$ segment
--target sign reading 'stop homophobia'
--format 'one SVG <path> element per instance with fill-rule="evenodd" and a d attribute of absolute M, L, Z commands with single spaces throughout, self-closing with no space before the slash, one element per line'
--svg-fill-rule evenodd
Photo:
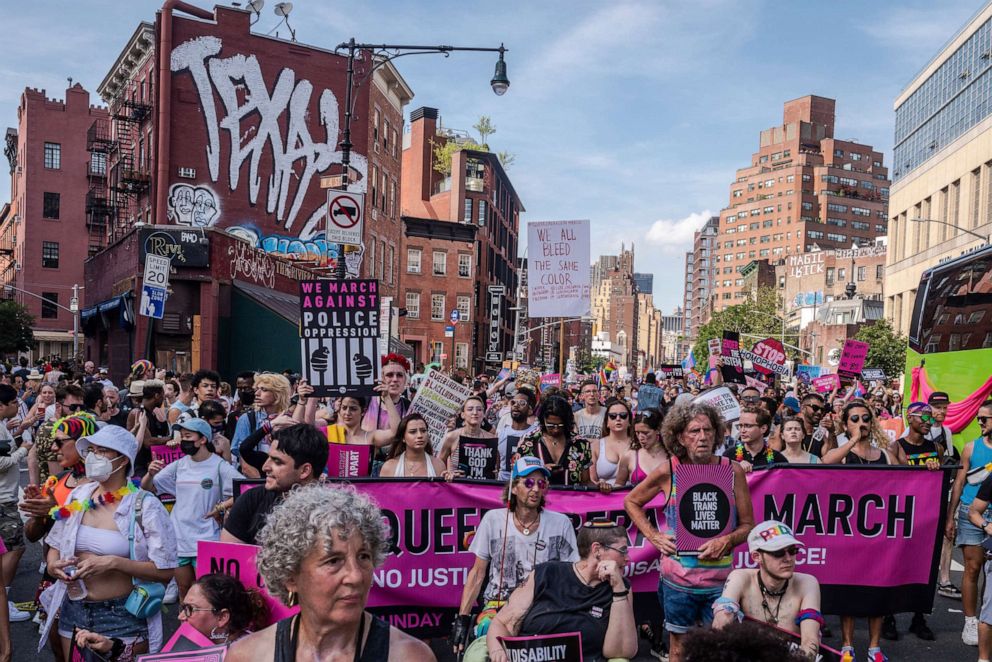
<path fill-rule="evenodd" d="M 314 280 L 300 281 L 300 319 L 301 361 L 303 376 L 314 388 L 316 397 L 369 396 L 374 394 L 373 388 L 379 378 L 379 322 L 380 310 L 377 280 Z"/>

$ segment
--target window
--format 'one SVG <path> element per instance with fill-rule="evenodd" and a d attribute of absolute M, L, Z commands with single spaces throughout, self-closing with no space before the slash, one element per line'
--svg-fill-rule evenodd
<path fill-rule="evenodd" d="M 379 144 L 378 144 L 380 133 L 380 124 L 381 114 L 379 108 L 374 108 L 373 135 L 373 140 L 374 148 L 375 152 L 379 152 Z"/>
<path fill-rule="evenodd" d="M 386 283 L 393 284 L 395 249 L 393 246 L 388 246 L 388 260 L 386 264 Z"/>
<path fill-rule="evenodd" d="M 464 222 L 471 223 L 473 218 L 472 211 L 472 198 L 466 198 L 464 202 Z"/>
<path fill-rule="evenodd" d="M 458 254 L 458 277 L 467 278 L 471 277 L 472 259 L 472 254 Z"/>
<path fill-rule="evenodd" d="M 61 145 L 58 143 L 54 143 L 44 142 L 44 167 L 47 169 L 60 169 L 61 165 Z"/>
<path fill-rule="evenodd" d="M 850 153 L 850 159 L 853 161 L 859 161 L 862 159 L 862 155 L 858 153 Z"/>
<path fill-rule="evenodd" d="M 884 265 L 882 264 L 878 264 L 880 265 L 876 265 L 876 279 L 881 281 L 884 277 Z"/>
<path fill-rule="evenodd" d="M 477 220 L 479 226 L 482 227 L 486 225 L 485 220 L 486 220 L 487 204 L 486 200 L 480 200 L 478 205 L 478 209 Z"/>
<path fill-rule="evenodd" d="M 870 230 L 871 224 L 857 221 L 852 221 L 851 226 L 854 229 L 861 230 L 865 231 Z"/>
<path fill-rule="evenodd" d="M 837 273 L 837 280 L 842 282 L 846 280 L 846 268 L 838 268 Z"/>
<path fill-rule="evenodd" d="M 107 156 L 105 153 L 97 152 L 92 152 L 90 159 L 90 174 L 100 176 L 106 176 L 107 170 Z"/>
<path fill-rule="evenodd" d="M 438 362 L 442 360 L 441 358 L 444 353 L 444 344 L 440 341 L 431 341 L 431 354 L 433 362 Z"/>
<path fill-rule="evenodd" d="M 44 241 L 42 244 L 42 268 L 59 269 L 59 242 L 54 242 Z"/>
<path fill-rule="evenodd" d="M 446 252 L 442 251 L 434 251 L 432 257 L 432 270 L 434 275 L 446 275 Z"/>
<path fill-rule="evenodd" d="M 862 282 L 867 279 L 867 266 L 857 266 L 857 281 Z"/>
<path fill-rule="evenodd" d="M 839 242 L 847 242 L 847 236 L 843 234 L 831 233 L 827 233 L 827 239 L 832 241 Z"/>
<path fill-rule="evenodd" d="M 445 318 L 445 294 L 432 294 L 431 299 L 431 321 L 443 321 Z"/>
<path fill-rule="evenodd" d="M 812 230 L 807 232 L 808 238 L 813 239 L 823 239 L 825 233 L 818 231 L 812 231 Z"/>
<path fill-rule="evenodd" d="M 59 219 L 60 211 L 60 193 L 44 192 L 43 197 L 43 218 L 50 219 Z"/>
<path fill-rule="evenodd" d="M 372 174 L 370 178 L 371 188 L 371 201 L 373 209 L 378 207 L 378 193 L 379 195 L 378 186 L 379 178 L 377 166 L 372 166 Z M 376 147 L 378 149 L 377 144 Z"/>
<path fill-rule="evenodd" d="M 833 285 L 834 281 L 835 273 L 835 269 L 832 267 L 828 267 L 826 270 L 826 277 L 825 279 L 827 287 Z"/>
<path fill-rule="evenodd" d="M 871 210 L 863 208 L 857 207 L 852 207 L 851 211 L 853 214 L 865 217 L 870 217 L 872 214 Z"/>
<path fill-rule="evenodd" d="M 42 298 L 41 317 L 44 319 L 54 319 L 58 317 L 58 294 L 50 292 L 42 292 L 41 296 Z"/>
<path fill-rule="evenodd" d="M 376 264 L 375 258 L 377 241 L 372 240 L 370 243 L 368 255 L 368 278 L 375 278 L 376 276 L 375 268 Z M 366 262 L 363 258 L 363 264 Z"/>
<path fill-rule="evenodd" d="M 468 369 L 468 353 L 469 343 L 456 343 L 455 350 L 455 355 L 454 359 L 455 363 L 455 367 Z"/>
<path fill-rule="evenodd" d="M 458 296 L 456 300 L 456 307 L 459 313 L 459 322 L 466 322 L 470 321 L 471 303 L 471 296 Z"/>
<path fill-rule="evenodd" d="M 420 319 L 420 294 L 413 292 L 406 292 L 405 305 L 407 312 L 407 317 L 411 319 Z"/>
<path fill-rule="evenodd" d="M 829 212 L 845 213 L 848 211 L 848 207 L 846 205 L 842 205 L 833 203 L 829 203 L 827 206 Z"/>

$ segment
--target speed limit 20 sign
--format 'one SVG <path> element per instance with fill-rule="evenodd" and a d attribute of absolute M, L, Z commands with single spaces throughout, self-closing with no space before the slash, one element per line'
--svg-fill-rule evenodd
<path fill-rule="evenodd" d="M 326 241 L 332 244 L 340 244 L 360 246 L 362 242 L 364 215 L 364 194 L 333 190 L 328 190 L 328 203 Z"/>
<path fill-rule="evenodd" d="M 163 289 L 167 289 L 169 284 L 170 263 L 170 259 L 165 257 L 149 253 L 145 257 L 145 268 L 143 278 L 144 284 L 157 288 Z"/>

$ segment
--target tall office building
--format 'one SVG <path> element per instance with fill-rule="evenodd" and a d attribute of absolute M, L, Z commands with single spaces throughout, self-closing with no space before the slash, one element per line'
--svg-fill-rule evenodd
<path fill-rule="evenodd" d="M 713 252 L 719 228 L 719 217 L 712 217 L 694 234 L 692 251 L 686 253 L 686 267 L 684 303 L 684 320 L 681 332 L 688 338 L 694 338 L 699 328 L 708 321 L 712 310 L 712 294 Z"/>

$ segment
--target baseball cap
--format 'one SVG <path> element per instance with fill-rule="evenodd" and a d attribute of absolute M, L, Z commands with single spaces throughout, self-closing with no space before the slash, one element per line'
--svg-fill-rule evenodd
<path fill-rule="evenodd" d="M 799 413 L 800 409 L 801 409 L 799 401 L 796 397 L 792 396 L 793 397 L 786 397 L 783 401 L 784 406 L 794 413 Z"/>
<path fill-rule="evenodd" d="M 212 438 L 212 429 L 208 422 L 203 419 L 190 417 L 192 418 L 175 423 L 175 427 L 195 432 L 209 440 Z"/>
<path fill-rule="evenodd" d="M 749 552 L 761 551 L 772 552 L 780 550 L 793 545 L 804 546 L 804 544 L 796 539 L 792 529 L 787 525 L 781 522 L 773 520 L 767 520 L 755 526 L 749 534 L 747 539 Z"/>
<path fill-rule="evenodd" d="M 512 480 L 526 476 L 536 471 L 541 471 L 546 477 L 550 477 L 550 472 L 544 465 L 539 458 L 532 456 L 522 456 L 514 463 L 511 475 Z"/>
<path fill-rule="evenodd" d="M 134 435 L 125 428 L 114 425 L 106 425 L 94 434 L 80 438 L 76 443 L 76 447 L 79 454 L 84 457 L 89 450 L 90 444 L 114 450 L 124 455 L 129 459 L 130 465 L 129 471 L 133 474 L 135 457 L 138 451 L 138 442 Z"/>
<path fill-rule="evenodd" d="M 938 391 L 934 391 L 928 396 L 927 403 L 931 405 L 943 405 L 950 404 L 950 400 L 949 395 L 945 392 Z"/>
<path fill-rule="evenodd" d="M 907 406 L 906 413 L 907 416 L 919 416 L 927 414 L 932 414 L 932 409 L 930 404 L 922 402 L 912 402 Z"/>

